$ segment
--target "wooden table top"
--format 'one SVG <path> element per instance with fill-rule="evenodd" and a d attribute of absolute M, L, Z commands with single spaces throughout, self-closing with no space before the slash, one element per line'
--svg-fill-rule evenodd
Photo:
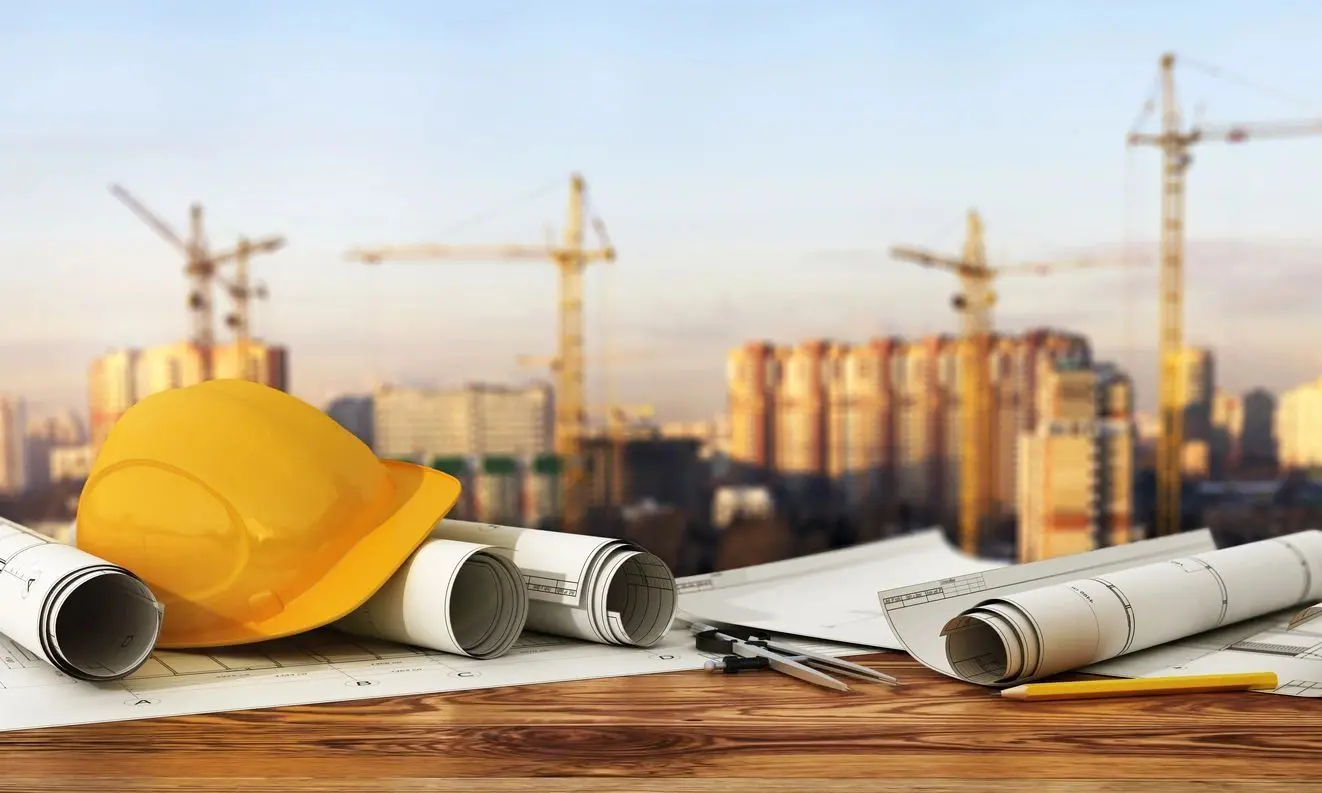
<path fill-rule="evenodd" d="M 1271 793 L 1322 789 L 1322 701 L 1248 692 L 1072 702 L 1008 702 L 925 669 L 901 654 L 879 654 L 862 660 L 905 681 L 900 688 L 860 683 L 850 695 L 823 690 L 769 671 L 732 676 L 692 672 L 75 727 L 0 734 L 0 789 L 30 791 L 359 791 L 616 791 L 744 790 L 785 791 L 919 790 L 970 793 L 1059 793 L 1078 790 L 1157 791 L 1164 793 L 1240 789 Z M 1199 780 L 1239 781 L 1232 787 L 1195 783 Z"/>

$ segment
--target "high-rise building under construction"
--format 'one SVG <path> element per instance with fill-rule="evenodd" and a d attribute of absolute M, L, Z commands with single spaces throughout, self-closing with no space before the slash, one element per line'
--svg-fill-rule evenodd
<path fill-rule="evenodd" d="M 191 342 L 177 342 L 140 350 L 128 349 L 115 350 L 92 360 L 88 373 L 90 428 L 90 441 L 93 448 L 99 448 L 117 419 L 139 400 L 157 392 L 192 385 L 202 381 L 204 371 L 200 351 Z M 288 391 L 288 352 L 283 346 L 252 342 L 245 345 L 248 364 L 245 370 L 238 344 L 216 345 L 211 348 L 212 377 L 249 379 L 284 391 Z"/>
<path fill-rule="evenodd" d="M 536 457 L 553 451 L 554 394 L 549 384 L 537 383 L 520 386 L 474 383 L 459 387 L 440 389 L 428 389 L 381 386 L 373 395 L 373 426 L 374 448 L 379 456 L 428 462 L 437 457 Z"/>
<path fill-rule="evenodd" d="M 906 515 L 914 522 L 957 525 L 959 459 L 961 455 L 958 340 L 945 335 L 912 340 L 885 338 L 854 345 L 817 339 L 782 348 L 768 342 L 750 342 L 732 351 L 727 362 L 731 461 L 736 472 L 780 485 L 790 509 L 811 515 L 849 514 L 868 522 L 889 522 Z M 1085 337 L 1041 329 L 1013 337 L 994 337 L 990 352 L 992 403 L 993 506 L 1002 518 L 1011 519 L 1016 509 L 1017 444 L 1021 433 L 1038 425 L 1037 391 L 1044 362 L 1069 361 L 1090 365 L 1090 348 Z"/>
<path fill-rule="evenodd" d="M 1276 415 L 1275 430 L 1279 443 L 1281 467 L 1286 470 L 1301 470 L 1322 467 L 1322 377 L 1314 381 L 1289 389 L 1281 396 L 1279 410 Z"/>
<path fill-rule="evenodd" d="M 95 447 L 100 447 L 114 423 L 137 401 L 137 389 L 139 350 L 124 349 L 112 351 L 93 360 L 88 370 L 89 428 L 90 442 Z"/>
<path fill-rule="evenodd" d="M 1133 389 L 1129 378 L 1111 367 L 1087 367 L 1068 362 L 1044 362 L 1038 394 L 1038 424 L 1031 430 L 1021 434 L 1018 445 L 1018 553 L 1020 561 L 1032 561 L 1083 552 L 1105 545 L 1128 543 L 1132 529 L 1135 433 L 1133 418 Z"/>

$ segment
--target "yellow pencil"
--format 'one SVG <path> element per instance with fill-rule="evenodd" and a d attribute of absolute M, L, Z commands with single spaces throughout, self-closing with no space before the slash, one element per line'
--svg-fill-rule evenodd
<path fill-rule="evenodd" d="M 1278 685 L 1277 674 L 1270 672 L 1261 673 L 1223 674 L 1125 679 L 1092 680 L 1088 681 L 1026 684 L 1002 690 L 999 695 L 1004 699 L 1041 701 L 1137 696 L 1183 693 L 1197 693 L 1259 689 L 1275 689 Z"/>

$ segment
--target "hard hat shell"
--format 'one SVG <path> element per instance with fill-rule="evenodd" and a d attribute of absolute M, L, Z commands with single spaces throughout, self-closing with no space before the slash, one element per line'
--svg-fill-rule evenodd
<path fill-rule="evenodd" d="M 367 601 L 401 566 L 456 503 L 462 486 L 454 477 L 422 466 L 378 459 L 367 446 L 319 409 L 273 388 L 243 380 L 214 380 L 154 394 L 133 405 L 113 426 L 93 466 L 78 503 L 76 542 L 81 549 L 133 571 L 149 585 L 165 608 L 158 647 L 197 648 L 241 644 L 292 635 L 334 622 Z"/>

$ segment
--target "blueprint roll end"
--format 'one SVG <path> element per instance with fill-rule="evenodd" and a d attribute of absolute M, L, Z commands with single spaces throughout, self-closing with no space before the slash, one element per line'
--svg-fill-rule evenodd
<path fill-rule="evenodd" d="M 52 602 L 45 631 L 50 659 L 60 671 L 80 679 L 95 681 L 113 681 L 130 675 L 145 663 L 151 655 L 161 628 L 163 608 L 143 581 L 127 571 L 110 565 L 82 569 L 66 579 L 58 589 L 62 590 Z"/>
<path fill-rule="evenodd" d="M 449 594 L 450 622 L 457 646 L 470 657 L 484 659 L 502 656 L 514 645 L 524 629 L 528 614 L 528 601 L 521 572 L 510 560 L 486 550 L 480 550 L 471 554 L 459 569 Z"/>
<path fill-rule="evenodd" d="M 1007 638 L 1013 635 L 1013 630 L 1001 614 L 974 610 L 951 621 L 943 631 L 947 661 L 958 676 L 969 682 L 987 685 L 1015 678 L 1023 671 L 1023 652 L 1015 643 Z"/>
<path fill-rule="evenodd" d="M 330 626 L 346 633 L 480 659 L 494 658 L 505 654 L 517 641 L 529 618 L 529 604 L 522 575 L 512 561 L 483 544 L 435 538 L 426 540 L 378 592 L 352 612 Z"/>
<path fill-rule="evenodd" d="M 660 558 L 646 551 L 632 550 L 609 578 L 605 602 L 609 632 L 616 643 L 629 646 L 650 647 L 662 639 L 667 633 L 676 615 L 678 604 L 676 583 L 672 572 Z"/>

